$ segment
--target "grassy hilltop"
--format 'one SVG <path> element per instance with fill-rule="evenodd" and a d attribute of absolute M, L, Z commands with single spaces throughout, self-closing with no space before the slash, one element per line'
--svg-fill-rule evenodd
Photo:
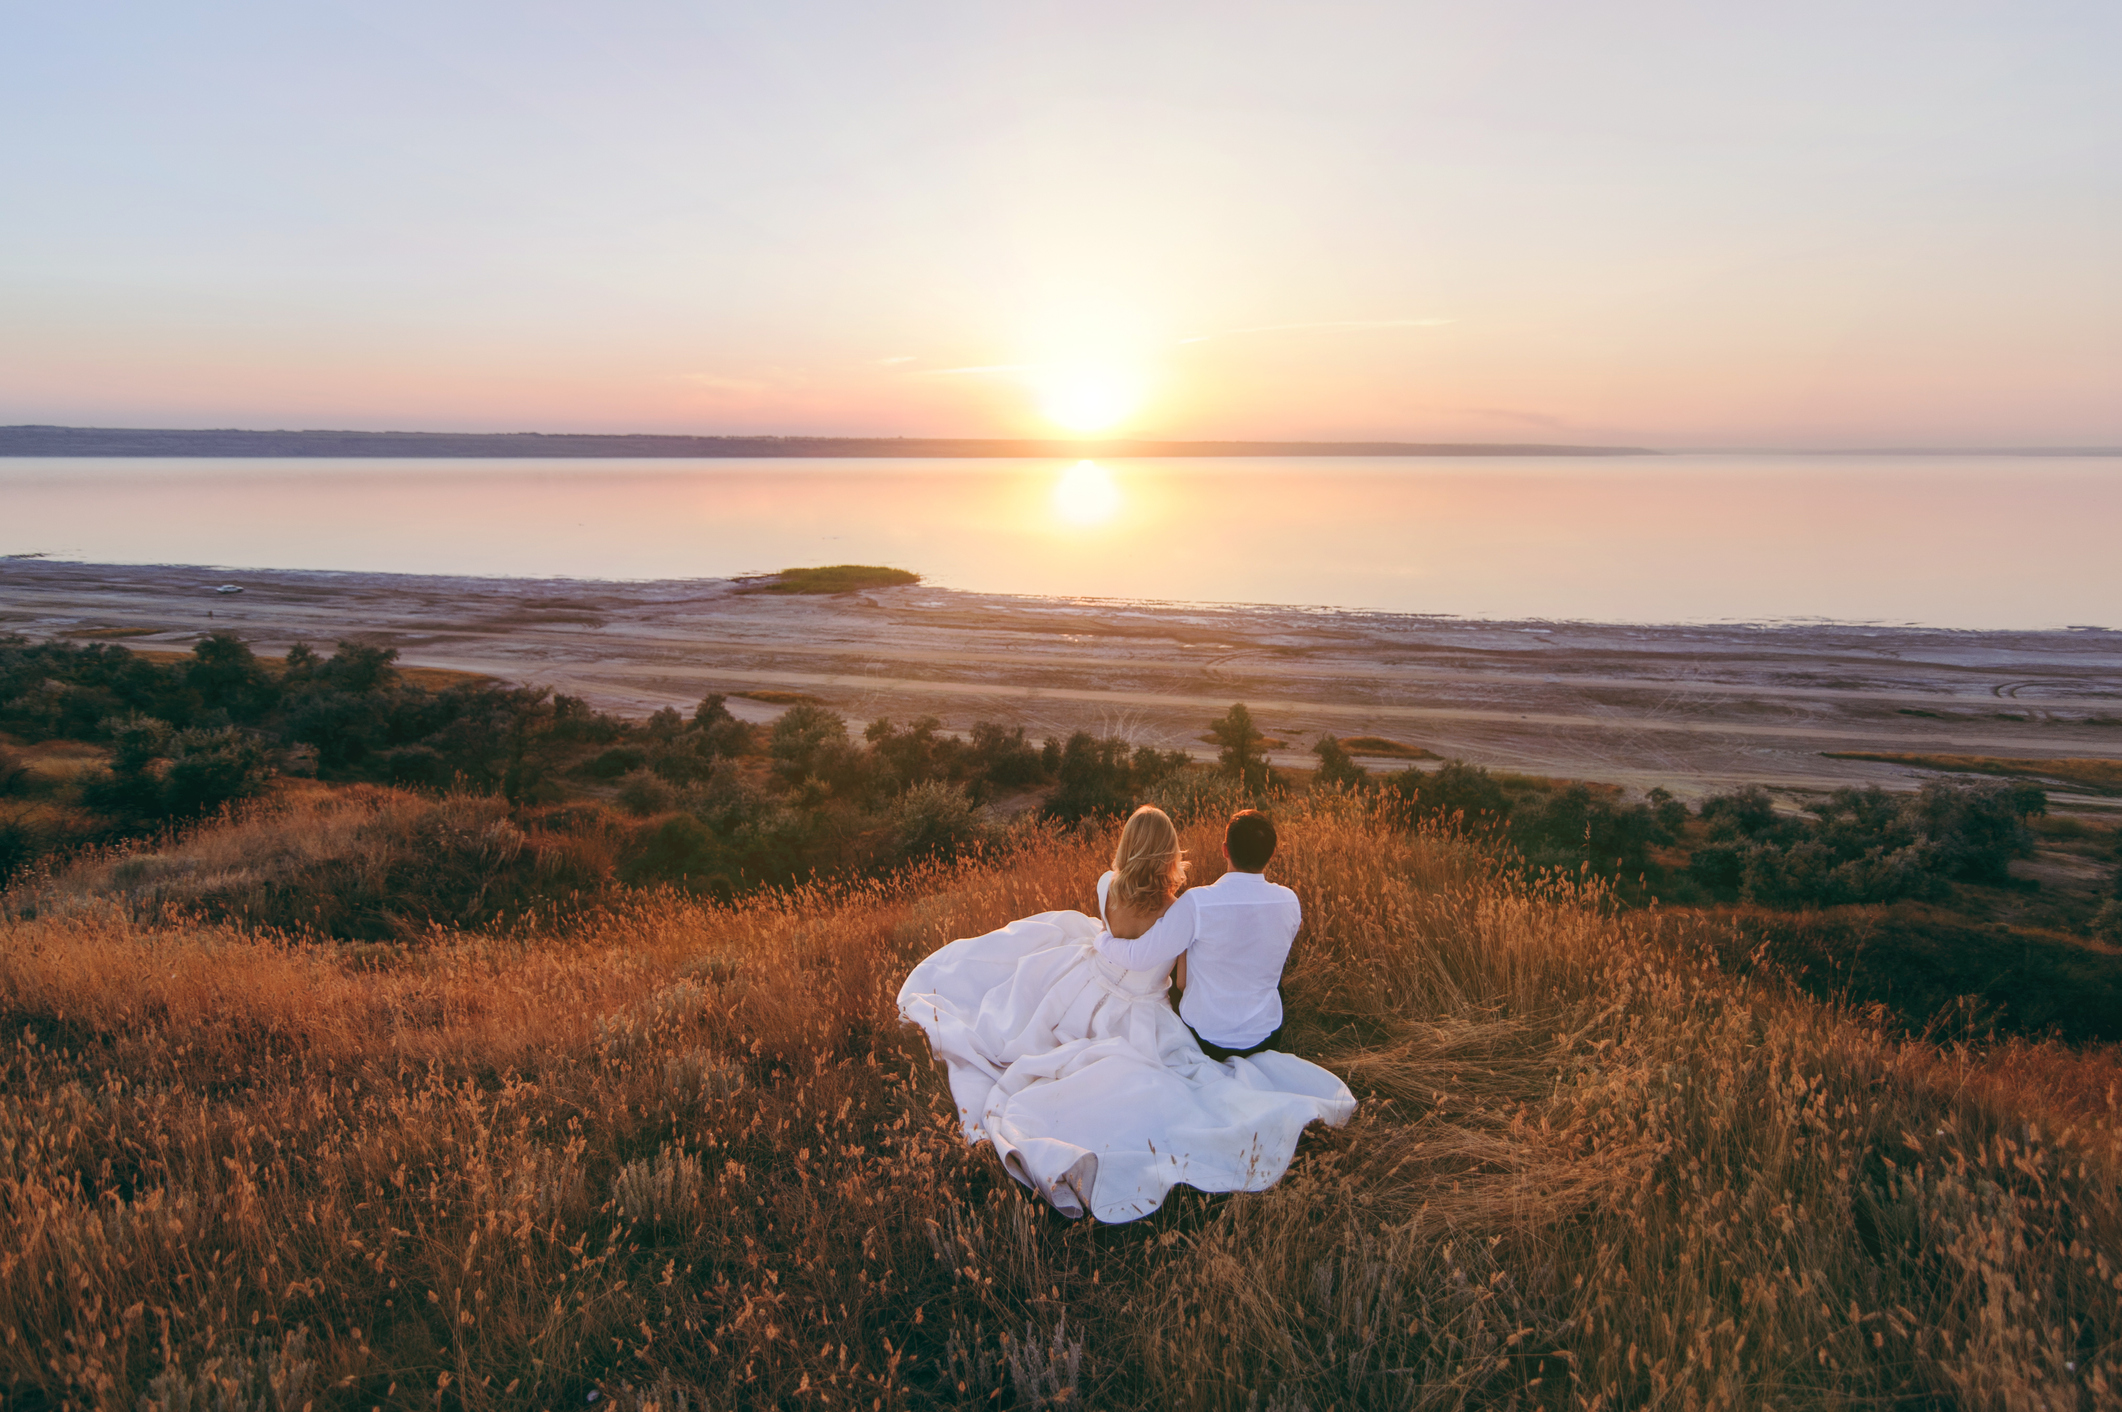
<path fill-rule="evenodd" d="M 795 698 L 769 727 L 735 720 L 721 697 L 627 721 L 560 695 L 408 669 L 358 642 L 265 660 L 225 633 L 181 656 L 0 637 L 0 1023 L 0 1395 L 7 1407 L 233 1408 L 1062 1407 L 1229 1410 L 1481 1406 L 2115 1406 L 2122 1386 L 2121 880 L 2105 824 L 2052 817 L 2033 778 L 1833 793 L 1794 815 L 1754 788 L 1702 801 L 1489 771 L 1383 738 L 1314 741 L 1315 772 L 1275 770 L 1243 705 L 1208 726 L 1219 764 L 1088 732 L 1037 742 L 999 723 L 848 722 L 820 700 Z M 1113 1230 L 1062 1221 L 961 1144 L 942 1079 L 891 1000 L 909 965 L 942 942 L 1048 907 L 1088 907 L 1117 814 L 1148 797 L 1182 818 L 1196 863 L 1213 863 L 1221 814 L 1256 795 L 1275 799 L 1285 842 L 1274 869 L 1307 903 L 1288 983 L 1291 1046 L 1343 1074 L 1364 1103 L 1351 1129 L 1309 1135 L 1286 1182 L 1260 1196 L 1178 1196 L 1155 1218 Z"/>
<path fill-rule="evenodd" d="M 940 1076 L 890 1000 L 908 965 L 938 944 L 1044 908 L 1086 906 L 1109 836 L 1028 823 L 975 856 L 718 903 L 662 888 L 495 931 L 437 928 L 412 945 L 288 941 L 129 904 L 121 858 L 0 925 L 0 1371 L 11 1405 L 350 1407 L 710 1407 L 1308 1409 L 1371 1407 L 2114 1407 L 2122 1397 L 2122 1071 L 2112 1051 L 2017 1040 L 1955 1048 L 1904 1038 L 1718 959 L 1730 930 L 1713 916 L 1616 907 L 1599 887 L 1530 881 L 1476 845 L 1341 795 L 1287 808 L 1275 874 L 1307 902 L 1288 980 L 1291 1046 L 1343 1074 L 1364 1102 L 1351 1128 L 1309 1136 L 1279 1189 L 1224 1199 L 1179 1194 L 1156 1218 L 1112 1229 L 1061 1220 L 960 1144 Z M 272 875 L 276 850 L 330 851 L 378 819 L 417 818 L 499 853 L 528 846 L 498 801 L 365 788 L 294 793 L 196 833 L 178 854 L 195 873 Z M 1190 825 L 1196 862 L 1217 858 L 1213 824 Z"/>

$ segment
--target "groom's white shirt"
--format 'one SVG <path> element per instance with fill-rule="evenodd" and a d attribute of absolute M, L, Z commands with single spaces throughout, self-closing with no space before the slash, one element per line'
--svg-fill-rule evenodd
<path fill-rule="evenodd" d="M 1119 939 L 1104 931 L 1096 942 L 1099 953 L 1128 970 L 1161 970 L 1187 952 L 1189 976 L 1178 1012 L 1200 1037 L 1224 1048 L 1243 1049 L 1269 1036 L 1284 1019 L 1278 982 L 1302 917 L 1296 893 L 1257 874 L 1232 869 L 1211 885 L 1187 890 L 1140 938 Z"/>

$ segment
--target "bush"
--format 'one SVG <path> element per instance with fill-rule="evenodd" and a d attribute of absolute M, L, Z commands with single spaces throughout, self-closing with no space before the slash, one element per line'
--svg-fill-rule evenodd
<path fill-rule="evenodd" d="M 1699 818 L 1710 827 L 1711 837 L 1722 840 L 1734 838 L 1753 839 L 1764 837 L 1777 830 L 1780 823 L 1771 796 L 1760 785 L 1748 785 L 1732 793 L 1710 797 L 1700 807 Z"/>
<path fill-rule="evenodd" d="M 695 733 L 666 743 L 654 752 L 648 768 L 658 777 L 672 785 L 682 787 L 700 782 L 712 775 L 715 765 L 714 758 L 707 748 L 707 739 L 703 734 Z"/>
<path fill-rule="evenodd" d="M 1660 826 L 1672 837 L 1677 838 L 1688 822 L 1690 815 L 1687 805 L 1662 787 L 1655 787 L 1647 792 L 1646 798 L 1653 810 Z"/>
<path fill-rule="evenodd" d="M 1265 736 L 1256 726 L 1247 707 L 1241 703 L 1235 703 L 1224 716 L 1210 723 L 1208 730 L 1220 746 L 1219 767 L 1251 792 L 1258 793 L 1265 790 L 1270 780 L 1270 769 L 1264 751 Z"/>
<path fill-rule="evenodd" d="M 865 732 L 874 760 L 881 765 L 876 783 L 881 792 L 890 793 L 932 781 L 947 781 L 965 778 L 971 762 L 968 747 L 954 737 L 938 734 L 942 724 L 937 717 L 923 716 L 901 730 L 885 717 L 872 722 Z"/>
<path fill-rule="evenodd" d="M 645 767 L 648 761 L 648 753 L 640 747 L 621 745 L 607 748 L 582 767 L 582 772 L 595 779 L 614 780 Z"/>
<path fill-rule="evenodd" d="M 697 818 L 681 814 L 665 819 L 641 839 L 640 845 L 621 868 L 621 879 L 632 884 L 660 881 L 680 882 L 690 880 L 705 883 L 724 874 L 724 850 L 713 832 Z"/>
<path fill-rule="evenodd" d="M 636 771 L 622 780 L 617 795 L 618 802 L 629 812 L 642 817 L 667 812 L 675 806 L 675 795 L 671 787 L 655 774 L 645 771 Z"/>
<path fill-rule="evenodd" d="M 232 727 L 217 731 L 190 730 L 178 735 L 163 783 L 161 814 L 181 821 L 213 812 L 230 803 L 255 796 L 263 790 L 272 773 L 264 746 L 255 736 Z"/>
<path fill-rule="evenodd" d="M 1479 830 L 1501 826 L 1512 806 L 1499 783 L 1485 769 L 1454 758 L 1433 772 L 1426 773 L 1413 765 L 1384 777 L 1382 783 L 1410 819 L 1458 822 L 1462 827 Z"/>
<path fill-rule="evenodd" d="M 888 861 L 895 865 L 943 857 L 953 857 L 982 840 L 985 831 L 965 790 L 958 785 L 930 782 L 915 785 L 901 796 L 887 816 L 890 839 Z"/>
<path fill-rule="evenodd" d="M 1746 877 L 1747 855 L 1744 845 L 1730 842 L 1708 842 L 1697 846 L 1692 850 L 1688 863 L 1688 876 L 1714 895 L 1728 899 L 1737 896 Z"/>
<path fill-rule="evenodd" d="M 2047 812 L 2047 796 L 2041 787 L 2021 782 L 1986 781 L 1973 784 L 1935 782 L 1928 784 L 1902 808 L 1910 827 L 1939 848 L 1939 870 L 1953 877 L 1975 882 L 2000 883 L 2007 879 L 2010 860 L 2030 855 L 2032 839 L 2024 819 Z"/>
<path fill-rule="evenodd" d="M 2023 820 L 2046 811 L 2046 793 L 2028 784 L 1987 781 L 1977 783 L 1933 782 L 1913 796 L 1895 796 L 1875 786 L 1838 789 L 1803 815 L 1778 815 L 1767 792 L 1756 785 L 1706 800 L 1700 810 L 1712 840 L 1694 849 L 1689 875 L 1718 896 L 1774 907 L 1823 906 L 1939 898 L 1952 880 L 1995 884 L 2007 881 L 2009 861 L 2030 851 L 2031 835 Z"/>
<path fill-rule="evenodd" d="M 1605 877 L 1633 877 L 1650 872 L 1649 846 L 1671 841 L 1671 836 L 1648 803 L 1626 804 L 1594 792 L 1583 784 L 1574 784 L 1550 794 L 1522 801 L 1508 817 L 1509 834 L 1527 863 L 1569 869 L 1585 868 Z"/>
<path fill-rule="evenodd" d="M 375 771 L 381 778 L 393 784 L 409 787 L 442 788 L 451 783 L 452 773 L 449 761 L 434 747 L 424 744 L 413 744 L 390 748 L 375 756 Z"/>
<path fill-rule="evenodd" d="M 784 790 L 801 795 L 804 803 L 814 805 L 832 794 L 853 794 L 863 772 L 863 759 L 850 744 L 844 718 L 827 708 L 805 703 L 791 706 L 776 720 L 770 732 L 768 747 L 773 777 Z"/>
<path fill-rule="evenodd" d="M 734 758 L 748 752 L 752 747 L 753 729 L 746 723 L 736 719 L 727 709 L 724 695 L 716 693 L 705 696 L 695 709 L 692 723 L 701 736 L 700 752 L 712 759 Z"/>
<path fill-rule="evenodd" d="M 1316 782 L 1331 787 L 1362 789 L 1371 783 L 1368 772 L 1354 761 L 1337 738 L 1329 734 L 1321 736 L 1311 749 L 1320 762 Z"/>
<path fill-rule="evenodd" d="M 970 731 L 972 761 L 980 775 L 988 784 L 1001 789 L 1019 789 L 1039 783 L 1046 776 L 1041 753 L 1028 744 L 1022 727 L 1006 729 L 998 723 L 979 722 Z"/>
<path fill-rule="evenodd" d="M 1042 817 L 1066 823 L 1125 815 L 1159 784 L 1181 771 L 1191 760 L 1184 751 L 1161 752 L 1150 746 L 1133 747 L 1120 737 L 1098 739 L 1086 731 L 1078 731 L 1059 750 L 1054 773 L 1058 785 L 1041 810 Z"/>
<path fill-rule="evenodd" d="M 133 828 L 163 819 L 193 819 L 262 792 L 272 773 L 264 746 L 253 734 L 233 728 L 178 731 L 159 719 L 138 716 L 104 723 L 115 749 L 109 770 L 82 781 L 81 792 L 84 804 Z"/>

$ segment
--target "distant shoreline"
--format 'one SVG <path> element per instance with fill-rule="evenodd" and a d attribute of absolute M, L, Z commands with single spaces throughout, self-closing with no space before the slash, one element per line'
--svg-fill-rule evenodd
<path fill-rule="evenodd" d="M 1132 439 L 1069 440 L 1045 439 L 396 432 L 320 430 L 289 431 L 93 428 L 26 425 L 0 427 L 0 457 L 303 457 L 326 458 L 788 458 L 963 458 L 996 459 L 1278 457 L 1649 456 L 1664 454 L 1647 448 L 1526 443 L 1422 443 L 1375 441 L 1187 441 Z"/>
<path fill-rule="evenodd" d="M 348 639 L 399 651 L 402 665 L 470 673 L 566 693 L 631 717 L 725 693 L 747 720 L 766 721 L 794 697 L 816 698 L 853 721 L 938 719 L 950 731 L 988 720 L 1062 738 L 1081 728 L 1202 754 L 1201 725 L 1241 699 L 1282 749 L 1276 763 L 1308 769 L 1315 736 L 1378 737 L 1497 769 L 1701 795 L 1754 782 L 1803 798 L 1846 785 L 1920 786 L 1942 758 L 2122 761 L 2122 631 L 1962 630 L 1875 624 L 1611 624 L 1546 620 L 1489 620 L 1299 606 L 1066 599 L 948 589 L 924 583 L 819 596 L 746 593 L 736 579 L 612 581 L 0 560 L 0 633 L 184 653 L 208 632 L 234 631 L 265 656 Z M 2058 785 L 2058 807 L 2113 813 L 2122 798 Z"/>

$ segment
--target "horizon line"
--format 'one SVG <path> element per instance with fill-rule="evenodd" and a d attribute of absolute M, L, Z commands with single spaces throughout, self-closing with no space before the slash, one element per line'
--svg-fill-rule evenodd
<path fill-rule="evenodd" d="M 21 424 L 0 427 L 0 456 L 169 456 L 183 453 L 238 456 L 386 456 L 390 455 L 595 457 L 601 455 L 647 458 L 827 457 L 1106 458 L 1153 456 L 1225 457 L 1305 454 L 1345 456 L 1543 455 L 1660 455 L 1647 447 L 1557 443 L 1229 438 L 840 436 L 805 434 L 376 431 L 341 429 L 129 428 Z"/>
<path fill-rule="evenodd" d="M 355 429 L 90 427 L 25 423 L 0 426 L 0 457 L 169 457 L 191 455 L 385 458 L 424 455 L 472 459 L 526 454 L 560 458 L 861 458 L 915 457 L 1017 459 L 1314 455 L 1348 457 L 1761 455 L 2122 457 L 2122 445 L 1776 445 L 1657 447 L 1595 443 L 1333 439 L 982 436 L 974 437 L 732 433 L 361 430 Z"/>

